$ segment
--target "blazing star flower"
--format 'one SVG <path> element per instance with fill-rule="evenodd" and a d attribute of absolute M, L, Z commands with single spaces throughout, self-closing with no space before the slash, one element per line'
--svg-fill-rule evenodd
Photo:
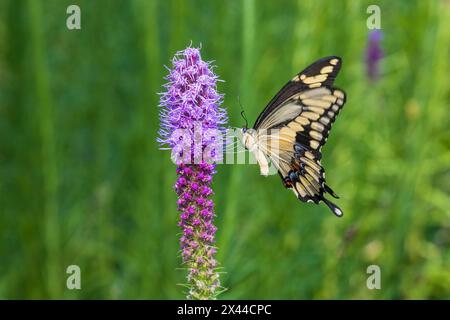
<path fill-rule="evenodd" d="M 382 31 L 377 28 L 369 33 L 368 41 L 368 45 L 366 51 L 366 61 L 367 75 L 370 81 L 374 81 L 378 79 L 379 73 L 379 62 L 383 57 L 384 55 L 381 47 Z"/>
<path fill-rule="evenodd" d="M 177 165 L 176 171 L 178 178 L 174 187 L 178 197 L 178 209 L 180 213 L 180 220 L 179 225 L 182 230 L 180 241 L 182 262 L 188 269 L 187 284 L 188 290 L 187 299 L 214 299 L 221 289 L 215 256 L 216 250 L 214 243 L 217 229 L 214 225 L 214 204 L 211 198 L 213 192 L 211 188 L 212 178 L 215 173 L 215 166 L 212 162 L 220 157 L 216 144 L 220 141 L 219 137 L 227 118 L 225 110 L 219 107 L 222 102 L 222 96 L 216 90 L 217 76 L 212 72 L 210 64 L 202 60 L 199 49 L 189 47 L 182 51 L 177 53 L 172 61 L 173 67 L 167 77 L 168 83 L 164 86 L 166 90 L 161 96 L 160 103 L 161 110 L 160 115 L 161 121 L 158 142 L 172 149 L 172 157 Z"/>

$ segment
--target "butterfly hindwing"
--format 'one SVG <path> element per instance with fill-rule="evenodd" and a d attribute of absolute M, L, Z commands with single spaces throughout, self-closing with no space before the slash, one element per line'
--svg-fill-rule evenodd
<path fill-rule="evenodd" d="M 334 192 L 325 182 L 325 173 L 320 161 L 321 156 L 320 152 L 314 151 L 304 147 L 299 142 L 294 145 L 295 152 L 291 159 L 290 166 L 280 165 L 279 168 L 279 173 L 285 187 L 290 188 L 301 201 L 318 203 L 322 201 L 328 205 L 335 215 L 342 216 L 342 210 L 333 203 L 324 197 L 324 193 L 330 193 L 333 197 L 338 198 L 338 197 Z"/>

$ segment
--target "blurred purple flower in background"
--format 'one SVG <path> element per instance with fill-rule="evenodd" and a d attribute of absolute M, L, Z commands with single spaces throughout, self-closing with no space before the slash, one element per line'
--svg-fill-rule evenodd
<path fill-rule="evenodd" d="M 221 292 L 217 262 L 214 257 L 217 250 L 214 245 L 216 229 L 214 225 L 214 204 L 211 198 L 213 193 L 211 185 L 215 167 L 211 160 L 215 160 L 220 152 L 205 152 L 214 149 L 219 134 L 227 120 L 226 111 L 219 106 L 222 102 L 222 96 L 216 90 L 217 76 L 212 72 L 210 64 L 202 60 L 199 49 L 189 47 L 182 51 L 177 53 L 171 62 L 173 66 L 167 78 L 168 83 L 164 85 L 166 91 L 161 94 L 160 105 L 161 109 L 160 113 L 161 125 L 158 142 L 172 149 L 172 155 L 177 165 L 177 171 L 178 179 L 175 185 L 175 190 L 178 196 L 178 209 L 181 213 L 179 225 L 182 230 L 180 241 L 181 255 L 184 266 L 188 269 L 187 286 L 189 290 L 187 294 L 187 299 L 213 299 Z"/>
<path fill-rule="evenodd" d="M 368 43 L 366 51 L 366 59 L 367 77 L 372 81 L 378 80 L 379 74 L 379 62 L 384 56 L 381 46 L 381 41 L 383 34 L 381 30 L 377 29 L 370 31 L 368 38 Z"/>

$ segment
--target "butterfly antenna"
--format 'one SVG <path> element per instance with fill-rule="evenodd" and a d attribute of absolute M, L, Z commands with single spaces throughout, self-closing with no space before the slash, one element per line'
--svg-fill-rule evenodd
<path fill-rule="evenodd" d="M 242 117 L 245 121 L 245 125 L 244 128 L 247 129 L 248 127 L 248 120 L 247 118 L 244 110 L 240 100 L 240 96 L 238 96 L 238 102 L 240 106 L 241 110 L 241 113 L 240 113 Z"/>

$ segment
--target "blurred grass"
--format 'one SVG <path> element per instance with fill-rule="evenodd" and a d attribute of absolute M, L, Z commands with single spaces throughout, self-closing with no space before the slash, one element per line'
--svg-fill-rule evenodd
<path fill-rule="evenodd" d="M 155 140 L 158 127 L 158 95 L 172 55 L 189 44 L 202 45 L 203 59 L 215 61 L 217 73 L 225 82 L 220 84 L 232 126 L 242 126 L 237 99 L 239 95 L 249 117 L 253 121 L 277 90 L 299 70 L 319 57 L 334 54 L 342 56 L 345 64 L 335 84 L 347 91 L 348 101 L 323 151 L 328 183 L 342 196 L 338 202 L 346 213 L 344 219 L 335 219 L 325 207 L 299 203 L 289 191 L 284 190 L 277 176 L 262 178 L 256 166 L 219 165 L 214 185 L 217 212 L 219 259 L 226 272 L 222 280 L 229 289 L 222 298 L 369 298 L 450 298 L 450 150 L 449 109 L 450 5 L 449 1 L 288 1 L 280 3 L 254 0 L 229 2 L 209 1 L 77 1 L 82 11 L 82 31 L 68 31 L 65 26 L 66 7 L 74 1 L 0 1 L 0 9 L 0 298 L 183 298 L 180 286 L 184 273 L 178 270 L 177 216 L 173 189 L 175 173 L 167 152 L 159 151 Z M 367 36 L 366 9 L 370 3 L 381 6 L 384 53 L 381 80 L 373 85 L 365 79 L 364 54 Z M 82 268 L 82 291 L 66 290 L 66 267 L 74 263 Z M 382 291 L 366 289 L 366 267 L 378 263 L 382 271 Z"/>

